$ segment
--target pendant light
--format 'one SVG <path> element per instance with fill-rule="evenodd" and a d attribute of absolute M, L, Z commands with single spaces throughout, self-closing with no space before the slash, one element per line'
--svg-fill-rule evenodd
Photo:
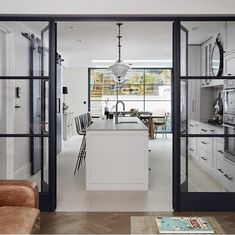
<path fill-rule="evenodd" d="M 122 83 L 124 82 L 126 77 L 128 73 L 131 69 L 130 66 L 127 65 L 123 63 L 123 61 L 121 59 L 121 37 L 122 39 L 121 32 L 121 26 L 124 24 L 120 23 L 115 24 L 118 26 L 118 37 L 117 35 L 118 41 L 118 59 L 113 65 L 108 68 L 114 76 L 114 80 L 118 83 Z"/>

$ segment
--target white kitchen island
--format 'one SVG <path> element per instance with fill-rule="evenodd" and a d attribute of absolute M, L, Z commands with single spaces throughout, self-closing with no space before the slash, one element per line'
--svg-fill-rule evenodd
<path fill-rule="evenodd" d="M 119 121 L 138 122 L 136 123 L 129 123 L 115 124 L 114 119 L 100 119 L 94 120 L 94 123 L 87 129 L 86 136 L 86 190 L 89 191 L 95 190 L 106 191 L 147 191 L 148 189 L 148 129 L 137 117 L 124 117 L 119 119 Z"/>

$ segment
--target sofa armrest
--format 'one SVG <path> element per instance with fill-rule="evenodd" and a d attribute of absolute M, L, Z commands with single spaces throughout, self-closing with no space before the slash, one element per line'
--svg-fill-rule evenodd
<path fill-rule="evenodd" d="M 36 184 L 32 182 L 24 180 L 0 180 L 0 206 L 23 206 L 27 207 L 38 208 L 39 198 L 38 188 Z"/>

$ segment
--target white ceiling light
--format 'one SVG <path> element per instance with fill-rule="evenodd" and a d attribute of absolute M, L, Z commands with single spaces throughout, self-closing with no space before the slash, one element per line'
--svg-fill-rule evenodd
<path fill-rule="evenodd" d="M 114 76 L 114 80 L 119 83 L 121 83 L 125 81 L 125 78 L 130 70 L 131 69 L 129 65 L 125 64 L 124 63 L 121 59 L 121 40 L 120 29 L 122 25 L 122 23 L 117 23 L 118 29 L 119 35 L 118 33 L 117 39 L 118 37 L 118 59 L 113 65 L 108 68 Z"/>

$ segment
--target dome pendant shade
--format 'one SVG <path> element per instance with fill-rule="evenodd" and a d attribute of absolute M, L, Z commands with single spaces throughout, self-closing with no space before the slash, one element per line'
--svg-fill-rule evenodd
<path fill-rule="evenodd" d="M 118 30 L 119 34 L 117 37 L 118 39 L 118 59 L 113 65 L 108 68 L 114 76 L 114 80 L 119 83 L 120 83 L 124 82 L 126 77 L 128 73 L 131 69 L 130 66 L 127 65 L 123 63 L 123 61 L 121 59 L 121 39 L 122 37 L 120 33 L 120 29 L 122 25 L 122 23 L 117 23 L 117 24 L 119 31 Z"/>
<path fill-rule="evenodd" d="M 124 81 L 128 73 L 131 69 L 128 65 L 125 64 L 121 61 L 116 61 L 113 65 L 108 68 L 114 76 L 114 80 L 119 83 L 125 82 Z"/>

